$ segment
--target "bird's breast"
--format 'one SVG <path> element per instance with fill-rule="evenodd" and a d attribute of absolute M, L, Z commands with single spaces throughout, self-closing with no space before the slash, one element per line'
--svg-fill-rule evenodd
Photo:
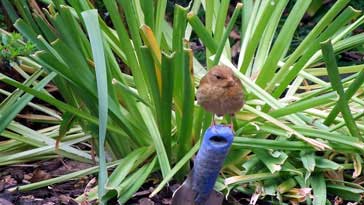
<path fill-rule="evenodd" d="M 243 94 L 242 88 L 232 87 L 227 88 L 215 86 L 208 86 L 204 87 L 200 87 L 197 94 L 197 99 L 198 103 L 208 111 L 215 113 L 219 115 L 227 114 L 231 114 L 236 112 L 240 110 L 244 103 Z"/>

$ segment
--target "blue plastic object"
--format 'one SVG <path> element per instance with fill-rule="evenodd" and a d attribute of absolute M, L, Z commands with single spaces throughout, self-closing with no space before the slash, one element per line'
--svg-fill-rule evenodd
<path fill-rule="evenodd" d="M 206 130 L 200 149 L 196 157 L 194 162 L 194 166 L 192 172 L 192 189 L 196 194 L 194 200 L 196 204 L 204 204 L 207 200 L 210 194 L 213 190 L 217 177 L 225 159 L 233 140 L 234 134 L 231 128 L 227 126 L 221 125 L 214 125 Z"/>

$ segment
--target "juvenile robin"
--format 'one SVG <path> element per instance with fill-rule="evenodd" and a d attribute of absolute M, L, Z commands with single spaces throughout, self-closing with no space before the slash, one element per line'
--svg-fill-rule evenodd
<path fill-rule="evenodd" d="M 201 79 L 199 87 L 197 91 L 197 100 L 198 104 L 202 106 L 206 110 L 218 116 L 222 116 L 228 114 L 233 117 L 235 112 L 237 112 L 243 107 L 244 103 L 243 87 L 240 80 L 234 75 L 232 70 L 228 67 L 223 65 L 217 65 L 210 69 L 206 75 Z M 213 116 L 213 123 L 215 126 L 215 121 Z M 233 127 L 232 123 L 230 123 L 229 127 Z"/>

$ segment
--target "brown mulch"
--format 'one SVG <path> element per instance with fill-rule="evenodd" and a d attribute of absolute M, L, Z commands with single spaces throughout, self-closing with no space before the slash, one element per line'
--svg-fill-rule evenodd
<path fill-rule="evenodd" d="M 22 205 L 45 205 L 78 204 L 72 199 L 83 194 L 87 184 L 94 176 L 88 176 L 74 180 L 69 180 L 66 182 L 30 191 L 22 192 L 15 190 L 10 192 L 11 188 L 48 179 L 69 173 L 85 169 L 91 167 L 92 165 L 74 161 L 66 160 L 67 168 L 59 159 L 52 159 L 54 160 L 42 161 L 31 164 L 24 164 L 4 167 L 0 167 L 0 204 L 9 205 L 13 204 Z"/>
<path fill-rule="evenodd" d="M 68 181 L 29 191 L 20 191 L 16 190 L 16 187 L 60 176 L 69 173 L 85 169 L 91 167 L 92 165 L 66 159 L 63 164 L 59 159 L 52 159 L 50 160 L 38 161 L 33 163 L 21 164 L 0 167 L 0 205 L 74 205 L 78 204 L 74 199 L 88 192 L 88 190 L 96 185 L 96 183 L 90 183 L 91 180 L 95 180 L 95 176 L 92 175 Z M 150 180 L 141 187 L 125 205 L 170 205 L 173 192 L 178 188 L 179 184 L 173 181 L 153 198 L 149 198 L 149 196 L 153 190 L 158 184 L 159 180 Z M 240 196 L 231 196 L 229 200 L 224 202 L 224 204 L 249 204 L 250 196 Z M 95 201 L 89 202 L 85 202 L 80 205 L 92 205 L 97 203 Z M 113 205 L 119 204 L 114 199 L 107 204 Z M 157 178 L 157 176 L 151 178 Z"/>
<path fill-rule="evenodd" d="M 94 175 L 87 176 L 73 180 L 69 180 L 61 183 L 29 191 L 19 191 L 15 189 L 18 186 L 29 184 L 56 177 L 69 173 L 79 171 L 91 167 L 92 165 L 80 162 L 69 160 L 64 160 L 64 164 L 58 159 L 54 159 L 50 160 L 40 161 L 32 163 L 13 165 L 0 167 L 0 205 L 68 205 L 79 204 L 73 199 L 88 192 L 89 189 L 96 185 L 96 183 L 90 185 L 90 181 L 96 177 Z M 134 195 L 126 204 L 133 205 L 137 204 L 144 205 L 167 205 L 171 204 L 171 199 L 173 192 L 179 186 L 176 184 L 164 189 L 156 196 L 151 199 L 148 197 L 156 185 L 152 182 L 148 182 L 136 193 Z M 97 203 L 95 201 L 89 202 L 85 202 L 80 205 L 92 205 Z M 115 200 L 107 204 L 118 204 Z"/>

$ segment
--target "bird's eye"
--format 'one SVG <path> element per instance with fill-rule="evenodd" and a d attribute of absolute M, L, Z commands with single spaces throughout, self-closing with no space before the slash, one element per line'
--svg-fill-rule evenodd
<path fill-rule="evenodd" d="M 219 75 L 213 75 L 219 80 L 224 79 Z"/>

